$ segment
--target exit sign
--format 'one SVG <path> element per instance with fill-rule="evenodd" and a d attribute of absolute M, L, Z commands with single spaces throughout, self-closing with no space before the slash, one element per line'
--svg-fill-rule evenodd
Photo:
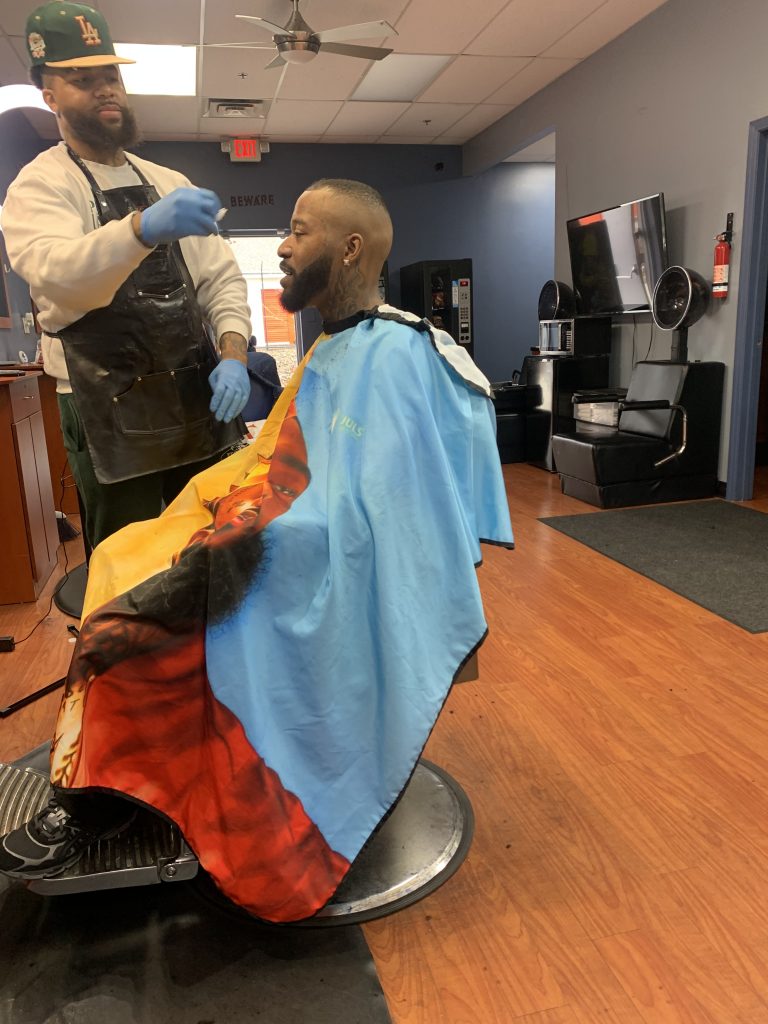
<path fill-rule="evenodd" d="M 256 138 L 232 138 L 229 153 L 231 162 L 257 162 L 261 160 L 261 154 L 259 140 Z"/>

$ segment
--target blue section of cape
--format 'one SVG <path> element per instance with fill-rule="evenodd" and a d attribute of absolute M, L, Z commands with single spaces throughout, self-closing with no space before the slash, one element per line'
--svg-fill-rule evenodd
<path fill-rule="evenodd" d="M 304 434 L 312 479 L 306 491 L 264 531 L 266 560 L 237 614 L 207 632 L 208 675 L 214 694 L 239 718 L 253 747 L 301 802 L 332 848 L 352 860 L 406 784 L 460 666 L 487 632 L 475 568 L 480 559 L 479 539 L 512 546 L 512 533 L 497 448 L 492 404 L 476 385 L 469 384 L 437 350 L 430 334 L 408 324 L 375 317 L 318 343 L 305 370 L 296 400 L 297 415 Z"/>

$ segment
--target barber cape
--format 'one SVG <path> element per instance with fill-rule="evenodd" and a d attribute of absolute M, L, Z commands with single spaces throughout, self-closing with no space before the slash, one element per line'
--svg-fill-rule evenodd
<path fill-rule="evenodd" d="M 226 896 L 259 918 L 282 922 L 310 917 L 331 898 L 361 848 L 405 788 L 457 673 L 487 633 L 476 575 L 481 541 L 513 546 L 487 382 L 463 350 L 425 321 L 381 306 L 331 335 L 320 336 L 278 401 L 255 442 L 195 477 L 158 519 L 130 525 L 101 544 L 92 555 L 83 624 L 67 681 L 53 745 L 52 782 L 60 787 L 114 790 L 161 812 L 177 824 L 202 865 Z"/>

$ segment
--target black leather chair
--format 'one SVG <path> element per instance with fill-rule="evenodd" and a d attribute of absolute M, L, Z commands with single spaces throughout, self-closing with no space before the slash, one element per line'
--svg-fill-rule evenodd
<path fill-rule="evenodd" d="M 602 509 L 713 496 L 716 492 L 724 374 L 724 364 L 715 362 L 687 363 L 664 361 L 637 362 L 625 398 L 619 405 L 618 427 L 578 422 L 574 431 L 553 436 L 553 453 L 563 492 Z"/>

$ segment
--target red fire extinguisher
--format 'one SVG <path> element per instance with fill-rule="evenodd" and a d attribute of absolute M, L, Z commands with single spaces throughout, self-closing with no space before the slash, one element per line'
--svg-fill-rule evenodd
<path fill-rule="evenodd" d="M 731 248 L 733 217 L 733 213 L 728 213 L 727 218 L 727 224 L 726 231 L 715 236 L 716 242 L 714 253 L 713 283 L 712 292 L 713 298 L 723 299 L 727 298 L 729 286 L 729 269 Z"/>

